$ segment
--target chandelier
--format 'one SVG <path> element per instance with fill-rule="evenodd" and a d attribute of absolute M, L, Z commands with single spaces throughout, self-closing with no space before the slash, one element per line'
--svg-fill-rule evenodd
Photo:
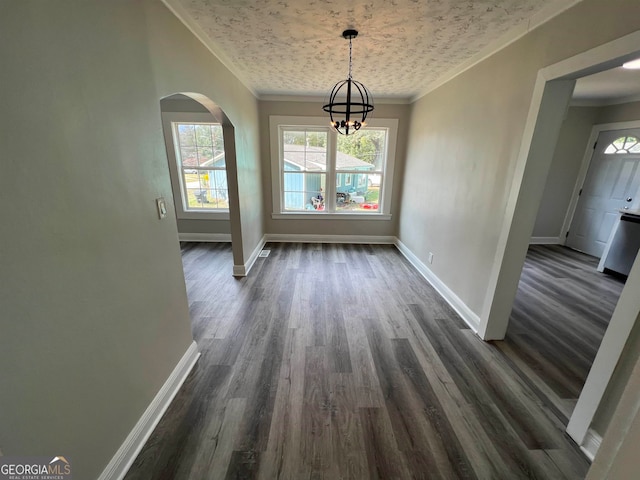
<path fill-rule="evenodd" d="M 337 83 L 333 87 L 329 96 L 329 102 L 323 106 L 323 110 L 329 113 L 332 125 L 339 134 L 348 135 L 356 132 L 364 125 L 368 114 L 374 109 L 372 96 L 366 87 L 361 83 L 352 79 L 352 39 L 358 35 L 358 31 L 350 29 L 343 31 L 342 37 L 349 40 L 349 69 L 348 78 Z"/>

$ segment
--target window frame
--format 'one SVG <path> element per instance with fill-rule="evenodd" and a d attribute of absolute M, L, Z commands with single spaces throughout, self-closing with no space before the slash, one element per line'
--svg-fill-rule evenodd
<path fill-rule="evenodd" d="M 269 117 L 270 127 L 272 190 L 272 219 L 315 219 L 319 218 L 353 220 L 390 220 L 396 147 L 397 141 L 398 119 L 371 118 L 367 123 L 366 128 L 387 130 L 386 161 L 381 176 L 379 207 L 377 211 L 371 212 L 336 211 L 336 202 L 335 195 L 337 184 L 337 173 L 352 173 L 348 171 L 336 171 L 337 137 L 338 133 L 328 125 L 326 117 L 294 116 L 280 116 L 274 115 Z M 327 190 L 324 195 L 328 209 L 321 211 L 314 210 L 304 211 L 284 211 L 284 196 L 281 164 L 283 156 L 282 132 L 286 129 L 299 129 L 321 130 L 327 132 L 327 161 L 326 176 Z M 333 195 L 328 194 L 333 191 Z"/>
<path fill-rule="evenodd" d="M 619 156 L 620 155 L 640 155 L 640 151 L 632 152 L 631 150 L 640 146 L 640 140 L 637 136 L 629 134 L 630 135 L 623 135 L 619 136 L 612 141 L 607 145 L 603 151 L 605 155 Z M 635 143 L 629 148 L 625 148 L 626 145 L 629 139 L 634 139 Z M 622 147 L 617 147 L 614 143 L 624 138 Z M 615 151 L 608 151 L 611 147 Z"/>
<path fill-rule="evenodd" d="M 223 220 L 230 219 L 229 209 L 215 208 L 208 209 L 190 210 L 185 209 L 185 188 L 177 154 L 179 147 L 178 139 L 175 134 L 175 124 L 183 123 L 190 124 L 217 124 L 222 126 L 224 139 L 225 135 L 225 126 L 210 113 L 182 112 L 162 112 L 162 119 L 163 131 L 169 166 L 170 177 L 176 214 L 177 219 Z M 222 168 L 206 168 L 194 167 L 193 170 L 215 170 L 222 171 Z M 229 179 L 227 170 L 228 166 L 225 158 L 225 169 L 227 180 L 227 190 L 228 194 Z M 225 144 L 225 153 L 228 148 Z"/>

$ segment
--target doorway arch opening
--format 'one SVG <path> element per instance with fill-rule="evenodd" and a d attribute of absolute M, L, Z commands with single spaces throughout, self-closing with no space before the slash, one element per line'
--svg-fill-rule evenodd
<path fill-rule="evenodd" d="M 490 284 L 484 304 L 478 333 L 485 341 L 504 338 L 528 247 L 550 167 L 554 149 L 567 107 L 571 98 L 576 79 L 615 67 L 639 55 L 640 32 L 635 32 L 618 39 L 540 70 L 536 82 L 510 194 L 490 279 Z M 584 447 L 590 426 L 611 379 L 628 337 L 638 318 L 640 303 L 633 292 L 640 289 L 640 263 L 636 258 L 627 282 L 624 288 L 568 425 L 567 432 L 580 445 Z"/>
<path fill-rule="evenodd" d="M 207 96 L 192 92 L 179 92 L 163 97 L 160 101 L 161 116 L 171 182 L 179 237 L 181 241 L 216 242 L 231 242 L 233 265 L 243 264 L 236 151 L 235 127 L 223 110 Z"/>

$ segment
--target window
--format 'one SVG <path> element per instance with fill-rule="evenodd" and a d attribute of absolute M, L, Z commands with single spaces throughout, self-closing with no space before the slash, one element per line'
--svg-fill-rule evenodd
<path fill-rule="evenodd" d="M 225 157 L 221 125 L 212 123 L 172 123 L 173 130 L 176 146 L 176 157 L 178 161 L 182 190 L 183 206 L 186 211 L 195 210 L 228 209 L 228 193 L 226 175 Z"/>
<path fill-rule="evenodd" d="M 327 125 L 326 119 L 314 117 L 286 117 L 272 116 L 270 120 L 271 134 L 274 218 L 284 218 L 299 215 L 320 215 L 352 218 L 359 215 L 363 218 L 390 218 L 391 178 L 392 178 L 397 126 L 397 120 L 374 119 L 356 134 L 347 136 L 339 135 Z"/>
<path fill-rule="evenodd" d="M 176 211 L 179 218 L 228 218 L 229 202 L 223 132 L 223 128 L 212 115 L 201 113 L 163 113 L 163 122 L 171 175 Z"/>
<path fill-rule="evenodd" d="M 606 154 L 636 154 L 640 153 L 640 143 L 639 139 L 633 136 L 622 136 L 615 140 L 609 145 L 607 147 L 604 152 Z"/>

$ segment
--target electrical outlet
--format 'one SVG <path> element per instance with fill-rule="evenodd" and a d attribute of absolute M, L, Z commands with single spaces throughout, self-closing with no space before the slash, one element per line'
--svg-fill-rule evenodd
<path fill-rule="evenodd" d="M 165 198 L 161 197 L 156 199 L 156 202 L 159 219 L 163 219 L 167 217 L 167 212 Z"/>
<path fill-rule="evenodd" d="M 433 263 L 434 255 L 433 253 L 429 252 L 428 259 L 428 261 L 431 265 Z"/>

